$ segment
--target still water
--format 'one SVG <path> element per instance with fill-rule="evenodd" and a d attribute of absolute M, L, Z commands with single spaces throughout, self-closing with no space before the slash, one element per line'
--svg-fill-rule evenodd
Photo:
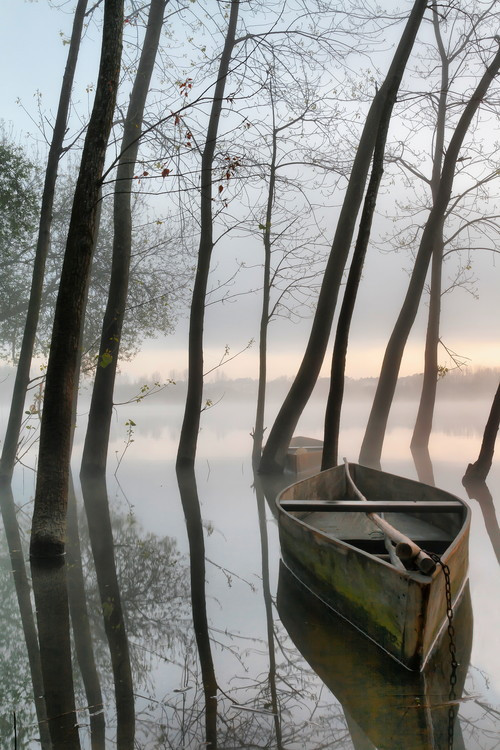
<path fill-rule="evenodd" d="M 250 460 L 253 405 L 221 402 L 203 415 L 196 476 L 179 485 L 173 468 L 182 408 L 154 399 L 118 409 L 110 449 L 108 488 L 116 564 L 132 671 L 135 712 L 135 745 L 127 744 L 132 724 L 121 719 L 119 747 L 192 749 L 205 747 L 367 750 L 464 750 L 491 750 L 500 747 L 500 537 L 495 507 L 500 497 L 500 462 L 497 458 L 488 479 L 488 490 L 470 502 L 473 515 L 470 546 L 470 597 L 455 614 L 457 656 L 460 662 L 452 705 L 458 706 L 459 722 L 450 730 L 449 651 L 446 641 L 423 676 L 409 674 L 306 593 L 282 568 L 272 498 L 274 490 L 255 481 Z M 87 616 L 81 590 L 73 597 L 74 632 L 80 639 L 88 616 L 91 646 L 82 671 L 73 658 L 81 743 L 83 748 L 117 746 L 116 699 L 124 690 L 113 677 L 110 653 L 114 653 L 115 677 L 118 645 L 105 631 L 84 511 L 78 508 Z M 36 748 L 41 746 L 26 648 L 6 540 L 1 540 L 2 629 L 0 634 L 1 748 Z M 436 485 L 467 498 L 460 481 L 468 462 L 476 459 L 489 404 L 449 402 L 439 405 L 431 447 Z M 383 469 L 416 478 L 408 446 L 416 403 L 399 403 L 394 411 L 384 448 Z M 28 541 L 34 482 L 29 455 L 15 476 L 15 497 L 25 545 Z M 346 404 L 341 443 L 341 453 L 356 461 L 368 404 Z M 314 405 L 304 415 L 297 433 L 321 438 L 321 412 Z M 97 675 L 104 707 L 89 711 L 89 692 L 84 687 L 80 672 Z M 83 406 L 75 441 L 75 477 L 86 419 Z M 53 680 L 64 670 L 55 648 Z M 90 715 L 98 737 L 91 745 Z M 68 565 L 69 581 L 79 560 Z M 56 589 L 44 582 L 50 600 Z"/>

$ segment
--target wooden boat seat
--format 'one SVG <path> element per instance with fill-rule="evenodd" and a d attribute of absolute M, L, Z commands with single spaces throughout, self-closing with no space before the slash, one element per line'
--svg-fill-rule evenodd
<path fill-rule="evenodd" d="M 328 511 L 297 514 L 304 522 L 330 536 L 339 539 L 353 543 L 349 540 L 383 540 L 384 536 L 382 531 L 375 527 L 364 511 L 354 512 L 344 512 L 340 511 L 333 513 Z M 401 532 L 409 537 L 421 547 L 427 550 L 431 542 L 445 542 L 447 547 L 454 537 L 452 531 L 448 532 L 420 518 L 404 513 L 387 512 L 383 515 L 387 521 Z"/>
<path fill-rule="evenodd" d="M 291 500 L 281 500 L 280 504 L 282 508 L 288 512 L 307 511 L 356 512 L 360 511 L 364 513 L 409 512 L 413 511 L 421 513 L 430 512 L 463 513 L 463 504 L 458 501 L 400 501 L 372 500 L 364 501 L 347 499 L 343 500 L 308 500 L 295 499 Z"/>

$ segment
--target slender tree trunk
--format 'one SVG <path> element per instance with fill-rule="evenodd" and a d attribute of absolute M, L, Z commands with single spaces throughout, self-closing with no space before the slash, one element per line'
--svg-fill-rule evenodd
<path fill-rule="evenodd" d="M 30 590 L 22 548 L 11 485 L 23 415 L 41 301 L 45 266 L 50 240 L 50 229 L 55 188 L 59 161 L 62 151 L 75 70 L 79 51 L 84 18 L 88 0 L 79 0 L 75 13 L 67 61 L 62 83 L 57 113 L 48 157 L 43 190 L 37 243 L 27 315 L 15 379 L 13 393 L 0 462 L 0 504 L 12 565 L 13 573 L 27 647 L 42 745 L 43 749 L 51 747 L 46 718 L 39 650 L 35 622 L 31 606 Z"/>
<path fill-rule="evenodd" d="M 317 306 L 307 347 L 297 375 L 274 423 L 264 449 L 259 471 L 268 473 L 283 470 L 287 449 L 300 416 L 312 392 L 321 368 L 328 343 L 338 294 L 364 190 L 381 117 L 394 80 L 405 67 L 426 6 L 425 0 L 416 0 L 384 83 L 375 96 L 369 111 L 357 150 L 327 265 L 325 271 Z"/>
<path fill-rule="evenodd" d="M 0 476 L 2 480 L 7 477 L 10 482 L 13 473 L 20 430 L 24 412 L 24 406 L 40 309 L 46 260 L 50 243 L 50 230 L 52 219 L 54 197 L 59 161 L 62 153 L 75 70 L 79 51 L 84 19 L 88 0 L 79 0 L 75 13 L 67 61 L 62 83 L 57 113 L 48 158 L 41 204 L 39 228 L 27 315 L 18 363 L 8 422 L 0 462 Z"/>
<path fill-rule="evenodd" d="M 386 101 L 379 125 L 375 144 L 372 170 L 366 194 L 356 243 L 339 316 L 332 359 L 330 385 L 325 416 L 324 440 L 321 469 L 325 470 L 337 464 L 340 420 L 344 389 L 346 360 L 350 327 L 365 258 L 368 246 L 378 193 L 384 169 L 384 158 L 387 135 L 394 105 L 404 70 L 401 68 L 399 77 L 394 77 L 393 84 Z"/>
<path fill-rule="evenodd" d="M 481 448 L 478 458 L 475 463 L 468 465 L 463 481 L 466 486 L 468 482 L 477 481 L 485 481 L 491 467 L 500 420 L 500 383 L 496 392 L 485 428 Z"/>
<path fill-rule="evenodd" d="M 263 290 L 259 337 L 259 374 L 255 426 L 253 432 L 253 446 L 252 459 L 255 467 L 260 460 L 263 442 L 267 375 L 267 343 L 270 314 L 271 266 L 271 233 L 272 217 L 275 194 L 277 147 L 277 130 L 275 125 L 274 108 L 274 103 L 271 89 L 272 114 L 273 118 L 272 149 L 265 223 L 263 231 L 264 257 Z"/>
<path fill-rule="evenodd" d="M 212 172 L 218 129 L 227 77 L 234 43 L 239 10 L 239 0 L 231 0 L 229 22 L 223 51 L 221 57 L 207 132 L 207 136 L 202 156 L 201 173 L 200 218 L 200 240 L 197 267 L 191 303 L 189 335 L 189 358 L 187 396 L 177 456 L 177 467 L 194 467 L 203 395 L 203 336 L 205 304 L 213 245 L 212 188 Z"/>
<path fill-rule="evenodd" d="M 163 21 L 163 16 L 167 0 L 152 0 L 143 47 L 126 117 L 114 192 L 114 233 L 112 267 L 108 300 L 103 322 L 98 362 L 92 396 L 81 467 L 81 482 L 104 617 L 105 627 L 110 649 L 114 676 L 118 726 L 118 746 L 123 749 L 133 748 L 135 731 L 133 682 L 128 644 L 113 548 L 113 539 L 106 483 L 106 468 L 115 379 L 123 321 L 127 301 L 132 239 L 131 191 L 146 101 L 157 52 Z"/>
<path fill-rule="evenodd" d="M 72 406 L 83 310 L 94 240 L 98 198 L 107 144 L 112 122 L 120 71 L 123 19 L 123 0 L 106 0 L 105 5 L 101 60 L 94 105 L 86 136 L 75 194 L 55 314 L 47 373 L 40 439 L 37 482 L 30 551 L 32 558 L 57 556 L 64 552 L 66 529 L 66 515 L 72 422 Z"/>
<path fill-rule="evenodd" d="M 434 485 L 434 476 L 429 451 L 429 441 L 432 428 L 438 376 L 438 354 L 440 319 L 441 287 L 443 252 L 442 237 L 436 243 L 432 255 L 430 298 L 425 348 L 423 384 L 416 421 L 410 445 L 420 481 Z"/>
<path fill-rule="evenodd" d="M 392 334 L 387 345 L 379 380 L 361 449 L 359 460 L 361 464 L 379 468 L 384 437 L 389 413 L 397 382 L 401 362 L 407 339 L 416 316 L 431 256 L 437 240 L 441 237 L 444 217 L 451 194 L 457 158 L 465 136 L 472 120 L 491 82 L 497 74 L 500 67 L 500 49 L 484 74 L 473 95 L 464 110 L 451 139 L 444 161 L 439 189 L 423 233 L 406 296 Z"/>
<path fill-rule="evenodd" d="M 418 413 L 411 442 L 411 448 L 419 478 L 423 482 L 434 484 L 434 475 L 429 450 L 429 441 L 432 427 L 437 387 L 442 277 L 443 249 L 444 244 L 442 235 L 436 239 L 432 259 L 429 308 L 424 361 L 424 375 Z M 441 87 L 438 103 L 431 183 L 432 201 L 436 200 L 439 188 L 444 150 L 447 105 L 449 88 L 449 61 L 441 35 L 439 17 L 436 7 L 433 7 L 433 26 L 441 62 Z"/>
<path fill-rule="evenodd" d="M 110 427 L 113 405 L 113 395 L 123 322 L 128 294 L 130 261 L 132 245 L 132 223 L 131 194 L 146 101 L 157 52 L 163 21 L 164 10 L 168 0 L 152 0 L 144 42 L 126 116 L 114 191 L 113 246 L 111 278 L 106 309 L 103 321 L 98 361 L 92 395 L 81 469 L 82 475 L 94 471 L 104 474 L 106 467 Z"/>

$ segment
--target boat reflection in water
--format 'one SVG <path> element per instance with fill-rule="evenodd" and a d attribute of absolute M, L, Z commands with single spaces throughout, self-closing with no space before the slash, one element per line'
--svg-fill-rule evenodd
<path fill-rule="evenodd" d="M 445 748 L 464 749 L 459 722 L 456 718 L 469 662 L 472 642 L 472 611 L 468 584 L 453 617 L 457 661 L 456 682 L 451 693 L 450 678 L 452 673 L 449 634 L 445 631 L 423 672 L 411 672 L 391 658 L 378 647 L 314 596 L 281 562 L 278 592 L 278 611 L 283 624 L 300 653 L 342 705 L 355 750 L 441 750 Z"/>

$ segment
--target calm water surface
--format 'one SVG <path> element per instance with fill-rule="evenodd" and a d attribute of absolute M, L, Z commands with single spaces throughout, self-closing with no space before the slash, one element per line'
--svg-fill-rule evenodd
<path fill-rule="evenodd" d="M 116 562 L 133 671 L 136 714 L 136 748 L 203 748 L 207 739 L 221 748 L 259 748 L 367 750 L 493 749 L 500 747 L 500 542 L 497 519 L 500 490 L 500 463 L 498 457 L 488 479 L 489 494 L 469 501 L 473 512 L 470 548 L 470 608 L 466 604 L 456 613 L 457 651 L 461 663 L 457 679 L 459 724 L 449 736 L 449 655 L 446 642 L 423 678 L 408 674 L 319 604 L 281 570 L 278 534 L 270 500 L 274 491 L 255 483 L 250 460 L 253 407 L 249 404 L 221 403 L 204 414 L 195 482 L 182 487 L 184 503 L 201 509 L 201 521 L 191 512 L 187 526 L 173 464 L 182 412 L 180 407 L 152 401 L 118 409 L 110 451 L 108 490 L 112 519 Z M 18 747 L 40 747 L 28 661 L 6 542 L 2 538 L 2 633 L 0 637 L 1 747 L 14 747 L 13 717 L 16 713 Z M 431 448 L 437 485 L 466 498 L 460 479 L 468 462 L 476 459 L 489 404 L 478 402 L 467 405 L 450 403 L 439 406 Z M 81 551 L 94 657 L 103 695 L 106 747 L 116 747 L 115 689 L 84 514 L 79 510 Z M 384 447 L 383 469 L 416 478 L 408 447 L 416 404 L 397 404 Z M 347 405 L 341 443 L 341 453 L 356 461 L 369 404 Z M 24 467 L 16 474 L 15 493 L 19 520 L 27 544 L 34 486 L 33 470 Z M 88 702 L 77 665 L 74 669 L 82 747 L 91 748 Z M 304 415 L 298 433 L 321 438 L 321 413 L 313 407 Z M 75 475 L 86 417 L 81 414 L 75 448 Z M 126 420 L 135 421 L 128 448 Z"/>

